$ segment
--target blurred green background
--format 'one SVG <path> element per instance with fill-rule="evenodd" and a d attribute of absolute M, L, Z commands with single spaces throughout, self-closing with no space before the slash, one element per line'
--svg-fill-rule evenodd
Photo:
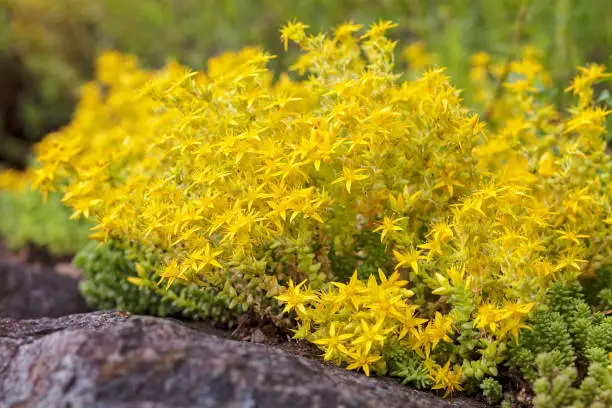
<path fill-rule="evenodd" d="M 380 18 L 393 20 L 399 24 L 392 34 L 402 41 L 401 47 L 422 39 L 429 50 L 438 54 L 440 64 L 447 66 L 457 86 L 463 87 L 467 84 L 470 55 L 477 51 L 487 51 L 494 56 L 505 57 L 516 51 L 517 43 L 515 36 L 518 15 L 522 14 L 519 43 L 533 45 L 543 51 L 546 63 L 559 87 L 566 83 L 578 65 L 588 61 L 608 63 L 612 49 L 612 1 L 608 0 L 377 0 L 300 0 L 284 2 L 273 0 L 0 0 L 0 162 L 18 167 L 24 165 L 29 144 L 69 121 L 81 84 L 92 77 L 95 57 L 102 50 L 111 48 L 136 54 L 146 66 L 162 66 L 169 57 L 196 68 L 204 68 L 208 58 L 225 50 L 235 50 L 248 45 L 259 45 L 279 56 L 271 67 L 277 71 L 288 66 L 292 57 L 282 51 L 278 28 L 289 20 L 299 19 L 315 30 L 329 29 L 342 22 L 352 20 L 366 25 Z"/>

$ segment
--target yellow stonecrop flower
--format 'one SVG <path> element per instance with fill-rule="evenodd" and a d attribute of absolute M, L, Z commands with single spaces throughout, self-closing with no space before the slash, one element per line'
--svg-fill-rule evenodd
<path fill-rule="evenodd" d="M 480 305 L 475 315 L 474 324 L 478 328 L 489 331 L 493 335 L 503 339 L 510 333 L 518 342 L 519 330 L 526 327 L 522 322 L 524 318 L 534 307 L 536 303 L 520 304 L 507 302 L 500 309 L 492 304 L 484 303 Z"/>
<path fill-rule="evenodd" d="M 448 333 L 452 331 L 452 319 L 438 313 L 435 318 L 426 325 L 427 320 L 416 316 L 417 307 L 406 301 L 415 294 L 406 288 L 407 281 L 401 280 L 398 272 L 394 272 L 388 277 L 379 268 L 377 280 L 373 275 L 365 283 L 358 279 L 356 270 L 347 284 L 336 282 L 328 290 L 314 291 L 307 287 L 302 288 L 302 284 L 295 286 L 290 282 L 289 287 L 283 295 L 277 296 L 278 300 L 285 304 L 285 311 L 295 311 L 300 325 L 296 331 L 296 338 L 306 338 L 323 349 L 325 359 L 347 364 L 347 369 L 362 369 L 369 376 L 371 366 L 382 358 L 382 352 L 386 342 L 407 338 L 420 353 L 429 355 L 430 350 L 434 349 L 440 340 L 449 341 Z M 303 326 L 309 327 L 310 331 L 302 330 Z"/>
<path fill-rule="evenodd" d="M 593 103 L 593 85 L 610 77 L 600 65 L 582 69 L 568 90 L 579 99 L 570 111 L 561 111 L 544 96 L 551 81 L 535 50 L 527 49 L 514 61 L 503 65 L 484 53 L 474 56 L 473 88 L 461 92 L 452 86 L 442 67 L 427 68 L 416 80 L 394 70 L 395 43 L 384 34 L 395 25 L 381 20 L 365 30 L 350 21 L 329 34 L 311 34 L 304 23 L 293 22 L 280 29 L 283 43 L 295 42 L 303 52 L 293 68 L 301 77 L 282 74 L 277 80 L 266 64 L 274 57 L 254 47 L 210 59 L 207 72 L 196 72 L 171 61 L 163 70 L 142 70 L 134 57 L 111 52 L 100 56 L 96 81 L 85 85 L 72 123 L 47 137 L 36 147 L 37 163 L 32 170 L 35 183 L 43 192 L 59 190 L 76 217 L 89 217 L 95 224 L 94 239 L 128 241 L 157 255 L 158 266 L 129 280 L 136 285 L 149 277 L 165 287 L 189 282 L 216 289 L 234 303 L 263 314 L 290 313 L 297 321 L 296 337 L 309 339 L 321 348 L 326 359 L 356 370 L 385 372 L 386 346 L 399 343 L 425 360 L 435 389 L 461 390 L 463 368 L 457 345 L 466 326 L 486 341 L 501 343 L 520 336 L 525 320 L 555 280 L 571 281 L 598 268 L 612 256 L 612 159 L 605 153 L 604 120 L 610 111 Z M 486 122 L 462 103 L 463 96 L 482 104 Z M 363 245 L 360 238 L 373 233 L 376 243 Z M 460 362 L 451 371 L 449 360 Z"/>
<path fill-rule="evenodd" d="M 566 92 L 571 92 L 580 98 L 580 105 L 590 105 L 593 99 L 593 85 L 602 80 L 612 77 L 612 73 L 606 73 L 606 67 L 599 64 L 592 64 L 586 67 L 579 67 L 580 74 L 575 77 L 571 85 L 565 89 Z"/>
<path fill-rule="evenodd" d="M 429 364 L 428 368 L 430 372 L 429 377 L 435 382 L 431 389 L 444 389 L 445 391 L 444 398 L 456 391 L 460 391 L 463 389 L 460 384 L 462 380 L 462 367 L 455 371 L 450 369 L 450 360 L 441 367 L 436 364 Z"/>

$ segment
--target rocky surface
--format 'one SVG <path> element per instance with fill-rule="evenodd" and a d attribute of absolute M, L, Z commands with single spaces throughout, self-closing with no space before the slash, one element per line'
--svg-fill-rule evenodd
<path fill-rule="evenodd" d="M 41 263 L 26 263 L 16 258 L 10 257 L 0 249 L 0 317 L 9 317 L 23 319 L 45 317 L 56 317 L 88 311 L 85 301 L 78 291 L 78 277 L 73 269 L 66 264 L 57 264 L 52 267 L 46 266 Z"/>
<path fill-rule="evenodd" d="M 416 391 L 389 379 L 376 379 L 311 360 L 266 345 L 224 339 L 199 325 L 197 330 L 171 319 L 133 316 L 118 312 L 93 312 L 54 319 L 18 320 L 8 318 L 0 319 L 0 408 L 43 407 L 148 407 L 213 407 L 217 408 L 328 407 L 403 407 L 480 407 L 484 406 L 470 400 L 445 401 L 432 394 Z"/>

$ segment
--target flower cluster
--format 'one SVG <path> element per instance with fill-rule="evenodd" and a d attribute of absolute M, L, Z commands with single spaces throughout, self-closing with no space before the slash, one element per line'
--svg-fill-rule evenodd
<path fill-rule="evenodd" d="M 430 67 L 412 81 L 394 70 L 395 43 L 384 34 L 395 25 L 382 20 L 365 30 L 354 22 L 341 25 L 331 34 L 310 34 L 303 23 L 288 23 L 281 31 L 283 44 L 295 43 L 304 51 L 292 68 L 299 79 L 283 73 L 277 80 L 265 65 L 274 57 L 256 48 L 212 58 L 206 72 L 194 72 L 173 62 L 159 71 L 142 70 L 133 57 L 110 52 L 100 57 L 97 80 L 85 86 L 73 123 L 46 138 L 37 148 L 36 184 L 44 191 L 59 190 L 75 216 L 93 219 L 96 239 L 122 241 L 154 253 L 156 261 L 140 265 L 130 282 L 145 287 L 195 284 L 216 292 L 233 307 L 278 317 L 282 305 L 298 322 L 297 336 L 319 344 L 327 359 L 367 372 L 385 372 L 385 348 L 399 344 L 419 356 L 434 389 L 460 390 L 460 383 L 497 375 L 497 365 L 508 358 L 506 343 L 518 340 L 528 314 L 541 302 L 554 281 L 572 282 L 582 274 L 591 274 L 611 261 L 612 213 L 612 159 L 605 153 L 604 120 L 609 111 L 593 103 L 593 85 L 609 77 L 600 65 L 583 68 L 568 90 L 579 98 L 572 110 L 562 113 L 545 98 L 547 75 L 532 50 L 498 70 L 484 54 L 475 59 L 473 79 L 481 92 L 489 126 L 465 106 L 441 67 Z M 407 58 L 416 58 L 424 51 L 414 50 Z"/>
<path fill-rule="evenodd" d="M 347 369 L 362 369 L 368 376 L 372 366 L 378 372 L 383 374 L 387 372 L 387 366 L 383 356 L 386 344 L 404 340 L 406 346 L 413 350 L 424 360 L 433 383 L 433 389 L 444 388 L 448 394 L 455 390 L 460 390 L 461 368 L 454 372 L 449 369 L 450 361 L 442 368 L 430 358 L 431 352 L 441 341 L 452 342 L 449 334 L 454 333 L 452 317 L 438 313 L 430 321 L 416 316 L 418 306 L 408 301 L 415 293 L 405 288 L 407 281 L 401 280 L 398 272 L 392 273 L 388 278 L 383 271 L 378 269 L 379 282 L 373 274 L 366 282 L 359 280 L 356 270 L 347 283 L 333 282 L 333 286 L 324 291 L 315 292 L 303 286 L 305 282 L 295 285 L 290 279 L 286 293 L 277 297 L 285 306 L 284 312 L 295 311 L 299 320 L 298 327 L 295 331 L 295 338 L 305 338 L 322 348 L 324 352 L 324 359 L 347 365 Z"/>

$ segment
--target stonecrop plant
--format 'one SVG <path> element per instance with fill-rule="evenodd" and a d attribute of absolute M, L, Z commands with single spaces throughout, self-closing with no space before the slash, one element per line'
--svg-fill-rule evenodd
<path fill-rule="evenodd" d="M 280 30 L 285 49 L 293 42 L 303 51 L 291 70 L 277 78 L 265 66 L 274 57 L 255 47 L 210 59 L 207 72 L 192 71 L 173 62 L 158 71 L 142 70 L 133 56 L 110 52 L 100 56 L 96 80 L 83 87 L 81 100 L 71 125 L 46 137 L 37 147 L 36 185 L 44 192 L 60 191 L 74 218 L 85 217 L 95 224 L 93 237 L 123 250 L 144 251 L 125 280 L 152 293 L 172 291 L 188 297 L 195 292 L 175 288 L 194 285 L 224 303 L 234 316 L 249 311 L 274 319 L 280 325 L 294 325 L 294 338 L 309 340 L 322 350 L 323 358 L 352 369 L 397 376 L 418 387 L 443 390 L 446 396 L 460 390 L 479 391 L 494 401 L 503 391 L 497 379 L 530 327 L 528 317 L 546 305 L 552 284 L 570 285 L 583 276 L 594 276 L 612 261 L 612 157 L 605 152 L 607 106 L 596 104 L 595 85 L 610 78 L 602 65 L 582 67 L 566 91 L 577 99 L 570 111 L 560 111 L 547 100 L 548 76 L 534 49 L 508 64 L 494 64 L 486 53 L 475 56 L 472 76 L 474 99 L 482 101 L 485 120 L 462 104 L 461 92 L 453 87 L 441 66 L 424 67 L 421 49 L 404 54 L 421 73 L 415 80 L 395 70 L 395 43 L 385 36 L 394 24 L 381 20 L 365 30 L 354 22 L 341 25 L 330 34 L 311 34 L 304 23 L 290 22 Z M 600 348 L 604 354 L 612 352 L 609 342 Z"/>

